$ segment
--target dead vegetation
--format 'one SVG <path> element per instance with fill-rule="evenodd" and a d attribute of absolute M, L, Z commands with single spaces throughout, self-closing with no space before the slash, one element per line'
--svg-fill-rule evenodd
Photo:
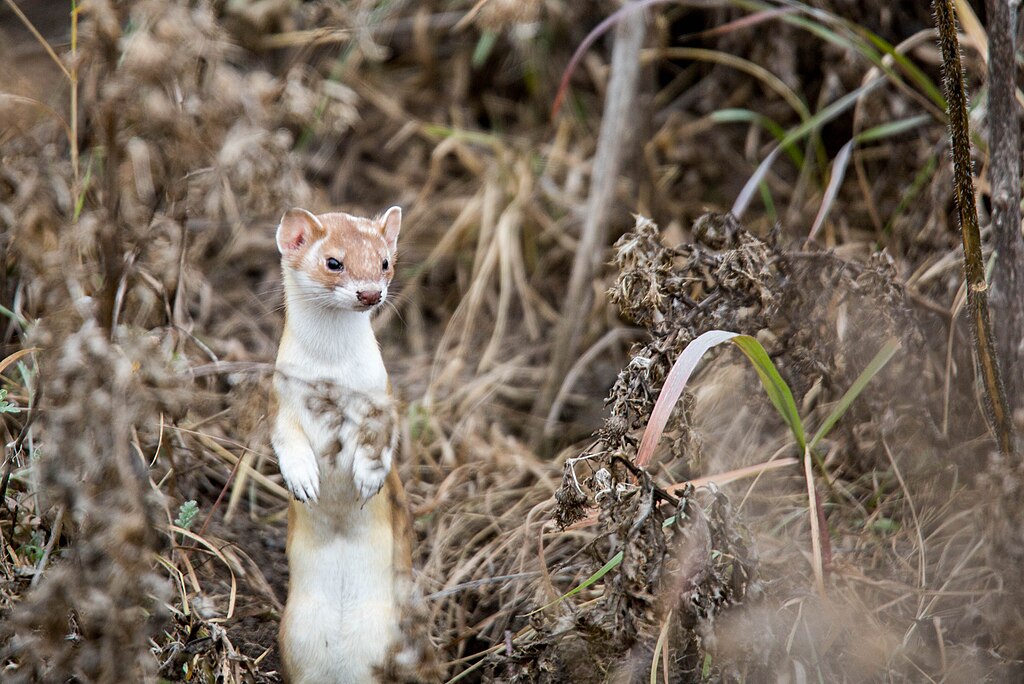
<path fill-rule="evenodd" d="M 399 203 L 406 214 L 394 302 L 376 321 L 400 409 L 400 467 L 415 523 L 418 611 L 410 626 L 435 645 L 442 679 L 464 681 L 1017 681 L 1021 674 L 1021 461 L 996 455 L 976 386 L 947 155 L 937 53 L 927 10 L 867 3 L 649 3 L 636 95 L 626 119 L 633 138 L 609 174 L 600 129 L 611 82 L 613 30 L 581 55 L 558 117 L 549 115 L 573 52 L 619 5 L 493 0 L 454 3 L 91 1 L 76 9 L 8 2 L 0 15 L 9 73 L 0 79 L 0 294 L 3 468 L 0 484 L 0 678 L 4 681 L 278 681 L 275 635 L 285 589 L 284 490 L 269 447 L 267 395 L 282 311 L 273 225 L 290 205 L 368 213 Z M 813 474 L 750 367 L 734 352 L 717 353 L 688 385 L 654 451 L 637 465 L 638 446 L 670 369 L 690 342 L 712 328 L 751 335 L 768 351 L 807 426 L 820 425 L 888 339 L 902 347 L 818 445 Z M 966 68 L 974 91 L 984 90 L 983 28 L 962 5 Z M 989 188 L 983 147 L 978 182 L 983 229 Z M 592 270 L 570 291 L 573 263 L 589 261 Z M 589 233 L 601 199 L 607 235 Z M 608 196 L 590 198 L 599 175 Z"/>

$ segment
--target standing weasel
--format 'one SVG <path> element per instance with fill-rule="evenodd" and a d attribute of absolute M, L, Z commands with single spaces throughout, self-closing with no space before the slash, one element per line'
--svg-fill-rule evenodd
<path fill-rule="evenodd" d="M 289 592 L 278 635 L 285 680 L 293 684 L 373 682 L 377 670 L 398 646 L 399 608 L 411 569 L 410 529 L 402 486 L 391 460 L 397 444 L 396 414 L 390 396 L 388 378 L 370 320 L 371 312 L 385 302 L 391 280 L 402 211 L 394 206 L 377 220 L 336 213 L 316 215 L 302 209 L 290 209 L 282 218 L 276 237 L 282 260 L 287 318 L 279 349 L 274 383 L 279 402 L 272 440 L 284 481 L 296 498 L 290 503 L 287 545 Z"/>

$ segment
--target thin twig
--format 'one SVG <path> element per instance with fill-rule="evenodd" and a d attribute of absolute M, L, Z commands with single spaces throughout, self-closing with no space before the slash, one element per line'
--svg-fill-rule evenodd
<path fill-rule="evenodd" d="M 13 0 L 6 0 L 6 4 L 10 7 L 13 12 L 32 34 L 44 49 L 52 60 L 69 80 L 73 80 L 72 75 L 62 61 L 49 44 L 32 23 L 16 4 Z"/>
<path fill-rule="evenodd" d="M 70 111 L 71 129 L 70 150 L 76 200 L 76 207 L 78 203 L 78 198 L 83 191 L 80 180 L 79 162 L 78 127 L 78 62 L 77 58 L 78 38 L 78 23 L 79 9 L 77 0 L 72 0 L 71 25 L 71 70 L 65 69 L 70 82 Z"/>
<path fill-rule="evenodd" d="M 609 209 L 615 196 L 615 188 L 630 131 L 635 125 L 635 103 L 640 71 L 640 53 L 646 33 L 646 17 L 642 10 L 624 16 L 616 27 L 609 86 L 603 113 L 582 235 L 574 257 L 572 272 L 563 305 L 563 316 L 556 330 L 554 349 L 548 378 L 534 405 L 534 415 L 546 416 L 568 368 L 574 358 L 593 300 L 593 277 L 604 260 Z"/>
<path fill-rule="evenodd" d="M 818 510 L 819 503 L 812 472 L 813 464 L 810 450 L 806 448 L 803 459 L 808 497 L 808 504 L 811 533 L 812 555 L 812 565 L 816 587 L 820 596 L 825 597 L 823 549 L 821 534 L 822 533 Z"/>

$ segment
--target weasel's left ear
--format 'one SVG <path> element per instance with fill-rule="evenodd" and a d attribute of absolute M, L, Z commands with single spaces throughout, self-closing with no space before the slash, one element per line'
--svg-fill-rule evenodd
<path fill-rule="evenodd" d="M 397 206 L 393 206 L 386 212 L 381 220 L 382 225 L 383 235 L 389 248 L 393 254 L 396 250 L 397 242 L 401 226 L 402 210 Z"/>
<path fill-rule="evenodd" d="M 308 244 L 325 235 L 326 231 L 319 219 L 309 211 L 299 208 L 294 208 L 287 211 L 283 216 L 276 233 L 276 239 L 279 250 L 282 255 L 289 255 L 294 254 L 304 245 Z"/>

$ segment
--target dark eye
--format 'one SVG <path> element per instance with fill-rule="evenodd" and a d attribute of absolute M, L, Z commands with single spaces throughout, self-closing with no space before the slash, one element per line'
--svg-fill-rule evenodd
<path fill-rule="evenodd" d="M 335 258 L 331 257 L 326 259 L 326 264 L 327 268 L 331 271 L 339 272 L 343 270 L 344 266 L 340 261 Z"/>
<path fill-rule="evenodd" d="M 382 263 L 382 268 L 383 272 L 388 270 L 390 265 L 388 259 L 384 259 Z"/>

